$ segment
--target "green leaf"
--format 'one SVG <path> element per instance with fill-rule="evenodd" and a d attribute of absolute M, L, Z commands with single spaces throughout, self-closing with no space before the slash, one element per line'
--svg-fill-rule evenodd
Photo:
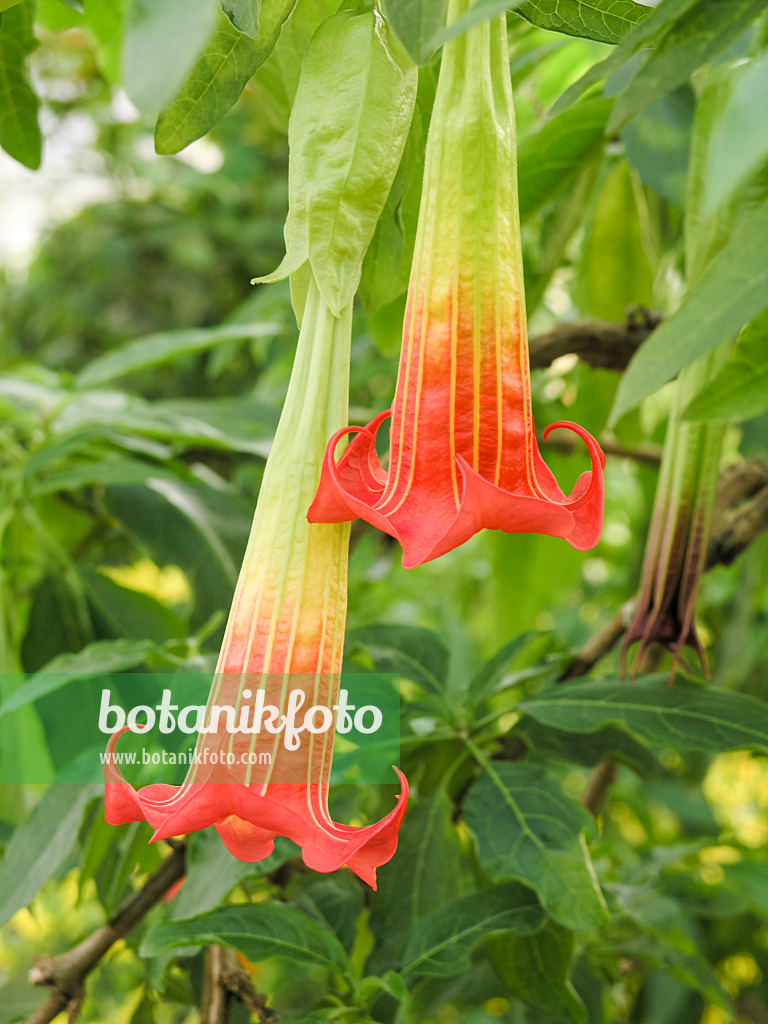
<path fill-rule="evenodd" d="M 144 663 L 150 653 L 158 652 L 160 648 L 153 641 L 121 638 L 116 640 L 103 640 L 92 643 L 78 652 L 62 654 L 51 661 L 39 672 L 33 675 L 0 705 L 0 718 L 21 707 L 36 701 L 87 675 L 125 671 Z"/>
<path fill-rule="evenodd" d="M 69 766 L 47 790 L 25 823 L 18 828 L 7 847 L 0 868 L 0 925 L 4 923 L 33 899 L 43 885 L 66 860 L 77 836 L 85 808 L 91 800 L 101 795 L 103 784 L 100 765 L 90 749 Z M 93 783 L 75 784 L 69 780 L 86 778 L 94 777 Z"/>
<path fill-rule="evenodd" d="M 505 983 L 517 997 L 530 1006 L 551 1014 L 559 1020 L 566 1019 L 582 1024 L 586 1021 L 586 1010 L 570 981 L 571 965 L 574 943 L 574 933 L 549 920 L 544 927 L 532 935 L 511 935 L 507 938 L 494 940 L 490 946 L 491 955 L 497 970 Z"/>
<path fill-rule="evenodd" d="M 530 765 L 486 762 L 483 777 L 471 789 L 465 804 L 465 820 L 476 839 L 480 864 L 493 881 L 516 879 L 535 890 L 548 914 L 556 921 L 576 930 L 591 930 L 605 924 L 609 915 L 587 850 L 584 833 L 592 824 L 590 816 L 581 806 L 565 796 L 557 783 L 541 769 Z"/>
<path fill-rule="evenodd" d="M 745 32 L 753 21 L 764 9 L 764 0 L 701 0 L 678 21 L 618 96 L 607 129 L 609 133 L 615 132 L 639 111 L 684 83 L 697 68 L 711 61 L 730 46 L 732 42 Z"/>
<path fill-rule="evenodd" d="M 514 661 L 516 670 L 512 676 L 512 680 L 520 679 L 521 673 L 528 677 L 528 670 L 534 665 L 539 664 L 550 643 L 547 633 L 528 631 L 514 638 L 500 648 L 496 653 L 471 679 L 465 688 L 470 705 L 476 707 L 515 682 L 508 680 L 509 669 Z"/>
<path fill-rule="evenodd" d="M 428 50 L 433 50 L 447 41 L 462 35 L 481 22 L 497 16 L 509 9 L 515 9 L 523 0 L 476 0 L 469 10 L 455 21 L 437 32 L 427 44 Z"/>
<path fill-rule="evenodd" d="M 123 48 L 123 84 L 129 97 L 138 109 L 147 114 L 157 114 L 179 90 L 213 29 L 217 5 L 214 0 L 128 0 L 127 28 Z"/>
<path fill-rule="evenodd" d="M 79 574 L 86 587 L 89 601 L 96 613 L 110 632 L 137 640 L 148 639 L 160 645 L 170 639 L 178 639 L 186 636 L 186 628 L 180 616 L 152 596 L 121 586 L 101 573 L 80 567 Z"/>
<path fill-rule="evenodd" d="M 436 633 L 421 628 L 401 625 L 379 624 L 352 630 L 347 637 L 347 646 L 361 645 L 372 658 L 376 669 L 381 672 L 397 673 L 420 685 L 428 692 L 438 695 L 444 691 L 448 666 L 448 652 L 442 641 Z"/>
<path fill-rule="evenodd" d="M 743 331 L 724 367 L 694 398 L 683 412 L 683 419 L 705 421 L 716 419 L 727 419 L 738 422 L 761 415 L 768 410 L 768 314 L 763 313 Z"/>
<path fill-rule="evenodd" d="M 26 67 L 26 58 L 37 46 L 33 31 L 35 5 L 33 0 L 26 0 L 12 6 L 0 16 L 0 146 L 12 157 L 20 163 L 33 170 L 40 166 L 42 146 L 42 141 L 38 120 L 39 103 L 35 92 L 30 83 Z"/>
<path fill-rule="evenodd" d="M 216 327 L 168 331 L 150 335 L 125 344 L 91 361 L 81 370 L 76 379 L 77 386 L 81 388 L 99 386 L 126 375 L 165 365 L 177 359 L 211 349 L 222 343 L 276 335 L 282 330 L 281 325 L 276 323 L 258 323 L 254 324 L 224 324 Z"/>
<path fill-rule="evenodd" d="M 39 1010 L 46 998 L 43 992 L 31 986 L 26 976 L 22 974 L 16 977 L 0 988 L 0 1024 L 11 1024 L 33 1016 L 34 1012 Z"/>
<path fill-rule="evenodd" d="M 448 897 L 462 897 L 468 890 L 467 866 L 452 819 L 454 807 L 443 786 L 429 797 L 420 799 L 415 807 L 409 809 L 400 831 L 397 856 L 377 870 L 378 889 L 371 898 L 371 912 L 368 925 L 376 940 L 376 944 L 366 965 L 366 971 L 381 974 L 389 968 L 397 968 L 418 919 L 444 905 Z"/>
<path fill-rule="evenodd" d="M 615 322 L 624 322 L 629 305 L 651 304 L 654 272 L 645 249 L 638 202 L 642 200 L 641 191 L 635 183 L 634 173 L 626 160 L 620 160 L 605 177 L 599 189 L 588 226 L 579 270 L 581 307 L 590 315 Z"/>
<path fill-rule="evenodd" d="M 254 875 L 263 875 L 273 870 L 289 858 L 298 854 L 298 848 L 289 840 L 278 836 L 273 854 L 264 860 L 256 863 L 243 862 L 232 856 L 214 830 L 204 830 L 190 836 L 187 860 L 187 870 L 183 886 L 171 904 L 170 917 L 174 919 L 183 919 L 215 909 L 241 880 Z"/>
<path fill-rule="evenodd" d="M 710 143 L 710 164 L 705 193 L 705 212 L 710 212 L 726 201 L 768 157 L 768 120 L 764 115 L 766 98 L 768 94 L 768 55 L 763 54 L 760 59 L 737 65 L 731 69 L 731 91 L 717 124 L 713 128 Z"/>
<path fill-rule="evenodd" d="M 121 66 L 127 7 L 129 0 L 83 0 L 84 17 L 86 26 L 93 39 L 100 67 L 109 81 L 116 84 L 120 82 L 122 70 Z"/>
<path fill-rule="evenodd" d="M 736 692 L 720 690 L 678 678 L 673 687 L 668 686 L 668 676 L 639 676 L 631 686 L 608 679 L 559 686 L 521 702 L 518 709 L 543 724 L 570 732 L 592 733 L 608 725 L 620 726 L 651 745 L 716 753 L 745 748 L 768 750 L 768 705 L 764 702 Z"/>
<path fill-rule="evenodd" d="M 738 333 L 741 328 L 768 307 L 768 202 L 764 202 L 734 233 L 727 244 L 709 264 L 694 288 L 686 294 L 678 310 L 658 327 L 633 357 L 620 382 L 610 419 L 611 425 L 697 358 Z"/>
<path fill-rule="evenodd" d="M 543 912 L 534 892 L 518 883 L 509 883 L 465 896 L 427 914 L 416 923 L 403 958 L 402 973 L 420 976 L 452 976 L 471 967 L 470 954 L 475 947 L 493 936 L 508 932 L 531 933 L 540 927 L 544 919 Z"/>
<path fill-rule="evenodd" d="M 521 141 L 518 152 L 518 183 L 521 217 L 525 219 L 533 214 L 545 203 L 562 190 L 582 171 L 584 164 L 603 150 L 605 128 L 613 103 L 611 99 L 599 98 L 573 107 L 546 122 L 539 130 L 528 135 Z"/>
<path fill-rule="evenodd" d="M 0 12 L 7 10 L 12 7 L 14 7 L 25 0 L 0 0 Z"/>
<path fill-rule="evenodd" d="M 395 39 L 391 41 L 379 14 L 370 10 L 360 13 L 342 12 L 324 21 L 314 35 L 302 65 L 301 76 L 290 122 L 289 213 L 286 225 L 287 255 L 276 271 L 260 281 L 278 280 L 295 272 L 309 259 L 322 297 L 336 317 L 351 303 L 360 279 L 362 263 L 394 179 L 404 147 L 416 97 L 417 71 Z"/>
<path fill-rule="evenodd" d="M 38 477 L 31 482 L 30 494 L 34 496 L 76 490 L 89 486 L 109 486 L 113 485 L 144 484 L 151 478 L 174 477 L 162 467 L 150 462 L 137 459 L 121 458 L 98 461 L 78 462 Z"/>
<path fill-rule="evenodd" d="M 283 25 L 294 7 L 295 0 L 263 0 L 258 37 L 237 30 L 226 17 L 220 16 L 214 34 L 198 58 L 180 92 L 160 114 L 155 129 L 155 149 L 160 154 L 177 153 L 213 128 L 236 102 L 248 81 L 272 52 Z"/>
<path fill-rule="evenodd" d="M 626 34 L 607 58 L 589 68 L 587 72 L 563 93 L 554 105 L 551 112 L 555 115 L 576 101 L 583 93 L 607 76 L 620 68 L 642 48 L 659 44 L 672 27 L 698 0 L 663 0 L 653 12 L 650 16 L 639 22 Z"/>
<path fill-rule="evenodd" d="M 226 907 L 188 919 L 160 924 L 150 930 L 142 943 L 140 954 L 146 957 L 156 956 L 169 948 L 202 944 L 220 944 L 234 949 L 253 961 L 279 956 L 297 962 L 344 971 L 347 966 L 347 957 L 343 948 L 332 932 L 307 915 L 284 905 L 266 903 Z"/>
<path fill-rule="evenodd" d="M 422 65 L 428 62 L 434 49 L 433 40 L 436 35 L 445 25 L 448 5 L 448 0 L 385 0 L 385 13 L 392 28 L 416 64 Z"/>
<path fill-rule="evenodd" d="M 643 778 L 653 778 L 661 774 L 661 765 L 646 745 L 624 730 L 612 726 L 608 726 L 588 735 L 545 726 L 528 716 L 524 716 L 515 726 L 514 731 L 524 737 L 527 745 L 541 755 L 588 767 L 595 767 L 603 761 L 607 761 L 624 764 Z"/>
<path fill-rule="evenodd" d="M 327 875 L 314 873 L 297 875 L 291 882 L 286 894 L 291 904 L 329 927 L 342 944 L 347 952 L 351 953 L 358 934 L 360 917 L 364 909 L 363 893 L 357 879 L 349 872 L 337 872 Z"/>
<path fill-rule="evenodd" d="M 237 30 L 254 39 L 258 37 L 260 29 L 260 14 L 261 0 L 222 0 L 222 9 Z"/>
<path fill-rule="evenodd" d="M 539 28 L 616 45 L 631 31 L 634 26 L 647 19 L 652 14 L 647 5 L 627 0 L 557 0 L 526 0 L 514 8 L 517 14 Z"/>

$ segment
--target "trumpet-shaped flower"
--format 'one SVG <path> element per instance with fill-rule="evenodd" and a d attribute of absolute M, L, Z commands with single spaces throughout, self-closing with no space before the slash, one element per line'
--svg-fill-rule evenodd
<path fill-rule="evenodd" d="M 326 436 L 346 420 L 351 314 L 349 308 L 336 320 L 324 303 L 313 279 L 310 285 L 289 391 L 263 479 L 254 521 L 206 711 L 208 725 L 215 705 L 234 707 L 236 723 L 260 689 L 265 703 L 289 712 L 289 692 L 298 688 L 330 715 L 338 690 L 346 614 L 348 525 L 308 525 L 305 514 L 317 484 Z M 289 837 L 301 847 L 305 863 L 312 869 L 331 872 L 345 864 L 374 887 L 376 868 L 392 857 L 407 799 L 407 784 L 400 772 L 401 793 L 396 807 L 383 820 L 365 827 L 343 826 L 332 821 L 326 804 L 334 735 L 329 731 L 305 734 L 298 750 L 287 750 L 280 736 L 249 732 L 219 730 L 199 735 L 194 763 L 181 787 L 157 784 L 134 790 L 114 763 L 106 765 L 106 818 L 111 825 L 146 819 L 154 828 L 156 840 L 215 826 L 230 852 L 244 861 L 259 861 L 271 853 L 276 835 Z M 114 752 L 117 732 L 108 747 Z"/>
<path fill-rule="evenodd" d="M 517 190 L 515 127 L 503 14 L 477 26 L 445 45 L 428 139 L 421 206 L 406 309 L 400 366 L 393 407 L 366 426 L 340 429 L 330 439 L 317 494 L 308 514 L 312 523 L 334 523 L 361 517 L 400 541 L 407 569 L 442 555 L 483 528 L 561 536 L 577 549 L 594 547 L 602 534 L 604 458 L 596 441 L 579 426 L 565 421 L 549 426 L 571 428 L 585 441 L 593 464 L 566 498 L 539 453 L 532 419 Z M 384 473 L 376 453 L 376 432 L 391 414 L 389 471 Z M 470 6 L 469 0 L 450 0 L 450 17 L 459 18 Z M 334 450 L 346 433 L 356 434 L 337 463 Z"/>

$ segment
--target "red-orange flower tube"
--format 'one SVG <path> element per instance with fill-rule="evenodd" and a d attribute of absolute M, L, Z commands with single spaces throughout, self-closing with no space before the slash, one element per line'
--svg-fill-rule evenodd
<path fill-rule="evenodd" d="M 308 695 L 307 704 L 332 710 L 339 684 L 347 599 L 348 525 L 309 525 L 305 514 L 316 488 L 325 445 L 324 438 L 346 420 L 351 314 L 348 308 L 338 320 L 330 313 L 312 278 L 287 399 L 266 468 L 252 528 L 206 712 L 205 723 L 210 724 L 214 705 L 234 708 L 236 723 L 261 689 L 264 702 L 286 712 L 291 691 L 299 689 Z M 333 730 L 303 735 L 299 749 L 287 750 L 283 737 L 265 732 L 230 732 L 220 724 L 217 733 L 201 733 L 195 750 L 200 756 L 181 787 L 156 784 L 134 790 L 114 763 L 106 765 L 106 820 L 113 825 L 145 819 L 155 828 L 154 840 L 189 833 L 213 825 L 232 854 L 245 861 L 260 861 L 271 853 L 276 836 L 287 836 L 301 847 L 306 866 L 325 873 L 346 865 L 375 888 L 376 868 L 392 858 L 407 800 L 407 783 L 399 771 L 401 791 L 396 807 L 382 820 L 361 828 L 336 824 L 328 814 L 327 795 L 333 744 Z M 232 755 L 233 765 L 221 765 L 222 754 Z M 110 739 L 109 750 L 113 752 L 119 733 Z M 269 755 L 253 763 L 253 752 Z"/>
<path fill-rule="evenodd" d="M 445 45 L 427 146 L 422 198 L 407 304 L 398 381 L 390 418 L 390 472 L 383 472 L 375 451 L 376 432 L 391 412 L 383 412 L 366 427 L 339 429 L 329 442 L 319 488 L 308 515 L 312 523 L 334 523 L 361 517 L 401 542 L 406 569 L 426 562 L 461 544 L 482 528 L 562 536 L 576 549 L 591 549 L 601 537 L 604 493 L 602 452 L 594 439 L 578 425 L 562 422 L 549 426 L 571 428 L 585 441 L 593 464 L 566 498 L 539 454 L 532 419 L 517 190 L 515 129 L 504 14 L 481 24 Z M 450 0 L 450 18 L 459 18 L 470 6 L 470 0 Z M 337 463 L 335 453 L 339 439 L 349 432 L 356 435 Z"/>

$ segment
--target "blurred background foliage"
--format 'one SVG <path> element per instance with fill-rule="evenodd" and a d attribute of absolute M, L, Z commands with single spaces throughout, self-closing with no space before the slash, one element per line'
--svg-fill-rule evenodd
<path fill-rule="evenodd" d="M 25 170 L 0 153 L 0 232 L 7 254 L 0 271 L 0 671 L 213 668 L 265 461 L 288 381 L 297 334 L 287 286 L 247 283 L 278 265 L 287 205 L 287 120 L 305 46 L 318 22 L 339 5 L 302 1 L 230 113 L 178 155 L 155 155 L 153 118 L 139 113 L 120 85 L 109 37 L 94 29 L 104 5 L 38 0 L 30 65 L 46 142 L 41 171 Z M 426 671 L 462 706 L 480 667 L 508 642 L 530 632 L 495 663 L 489 699 L 465 715 L 487 757 L 520 718 L 515 706 L 550 683 L 569 656 L 611 619 L 637 589 L 670 402 L 669 385 L 607 428 L 620 376 L 565 355 L 532 375 L 536 424 L 571 418 L 629 455 L 608 455 L 604 539 L 586 555 L 550 538 L 485 532 L 434 563 L 405 573 L 395 544 L 371 528 L 356 528 L 350 564 L 349 662 L 357 667 L 383 666 L 403 674 L 403 765 L 414 791 L 396 859 L 380 871 L 379 893 L 362 893 L 345 871 L 329 878 L 295 871 L 295 850 L 280 847 L 266 865 L 226 864 L 216 837 L 194 837 L 187 886 L 203 894 L 222 876 L 229 887 L 153 910 L 148 925 L 229 903 L 288 902 L 340 937 L 359 975 L 380 979 L 357 990 L 325 968 L 270 957 L 248 969 L 282 1020 L 352 1020 L 543 1024 L 553 1021 L 677 1023 L 768 1020 L 768 771 L 764 756 L 742 750 L 718 755 L 636 738 L 632 730 L 575 735 L 528 724 L 529 770 L 542 770 L 573 808 L 601 756 L 623 763 L 609 801 L 590 837 L 590 851 L 612 919 L 598 928 L 551 919 L 534 936 L 490 929 L 467 961 L 426 978 L 388 976 L 402 963 L 411 921 L 497 881 L 459 811 L 475 771 L 454 731 L 424 697 Z M 684 231 L 692 126 L 706 81 L 760 66 L 768 25 L 757 4 L 721 0 L 737 30 L 725 32 L 716 0 L 685 4 L 699 19 L 670 52 L 682 75 L 657 74 L 649 102 L 606 135 L 614 104 L 657 51 L 639 51 L 581 100 L 551 117 L 552 104 L 589 69 L 615 51 L 608 30 L 546 30 L 540 1 L 508 15 L 511 68 L 520 140 L 520 190 L 530 334 L 585 317 L 622 322 L 631 306 L 671 314 L 685 293 Z M 25 978 L 33 954 L 55 955 L 93 930 L 162 859 L 146 825 L 106 827 L 95 793 L 2 786 L 0 841 L 29 844 L 25 875 L 7 853 L 1 898 L 0 1024 L 24 1018 L 42 999 Z M 365 264 L 353 327 L 351 422 L 364 422 L 391 403 L 427 129 L 440 50 L 420 66 L 417 108 L 400 172 Z M 764 534 L 735 565 L 706 575 L 696 613 L 717 688 L 764 698 L 768 665 L 768 539 Z M 110 952 L 90 981 L 80 1020 L 138 1024 L 197 1021 L 203 954 L 141 956 L 146 924 Z M 0 716 L 0 742 L 6 755 L 43 730 L 54 770 L 64 770 L 80 752 L 60 727 L 73 712 L 64 688 L 11 730 Z M 339 787 L 332 799 L 338 821 L 371 820 L 391 804 L 391 788 Z M 768 415 L 762 413 L 728 427 L 724 466 L 768 452 Z M 584 467 L 583 453 L 543 446 L 546 459 L 566 492 Z M 15 251 L 17 197 L 40 232 Z M 386 10 L 408 44 L 409 4 L 391 2 Z M 764 79 L 757 76 L 745 110 L 765 102 Z M 3 31 L 27 9 L 26 0 L 3 13 Z M 597 675 L 616 677 L 617 654 L 602 661 Z M 560 0 L 561 13 L 587 5 Z"/>

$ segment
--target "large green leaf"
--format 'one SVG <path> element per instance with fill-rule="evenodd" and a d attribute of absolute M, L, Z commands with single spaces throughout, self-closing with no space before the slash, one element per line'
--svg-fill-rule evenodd
<path fill-rule="evenodd" d="M 12 157 L 27 167 L 35 170 L 40 165 L 42 142 L 38 119 L 38 99 L 30 83 L 26 68 L 26 57 L 37 45 L 33 32 L 35 5 L 34 0 L 24 0 L 24 2 L 13 5 L 0 16 L 0 146 Z"/>
<path fill-rule="evenodd" d="M 228 18 L 220 16 L 214 34 L 201 53 L 179 93 L 160 114 L 155 129 L 155 144 L 157 152 L 163 154 L 176 153 L 208 132 L 227 112 L 239 98 L 247 82 L 272 52 L 282 26 L 294 7 L 296 0 L 263 0 L 258 33 L 255 37 L 236 29 Z"/>
<path fill-rule="evenodd" d="M 390 38 L 378 13 L 372 11 L 342 12 L 324 21 L 313 37 L 304 60 L 290 123 L 289 215 L 286 227 L 287 254 L 277 271 L 262 280 L 276 280 L 294 273 L 309 260 L 323 298 L 336 317 L 351 303 L 360 279 L 362 262 L 396 174 L 411 121 L 417 86 L 417 71 L 397 41 Z"/>
<path fill-rule="evenodd" d="M 638 23 L 626 34 L 607 58 L 593 66 L 562 94 L 553 107 L 551 112 L 556 113 L 564 109 L 576 100 L 587 90 L 607 76 L 620 68 L 642 48 L 659 44 L 674 25 L 699 0 L 662 0 L 651 15 Z"/>
<path fill-rule="evenodd" d="M 222 0 L 222 9 L 230 20 L 232 24 L 239 32 L 247 35 L 254 39 L 258 37 L 260 28 L 262 0 Z"/>
<path fill-rule="evenodd" d="M 573 932 L 549 920 L 544 927 L 531 935 L 512 935 L 494 940 L 490 946 L 491 955 L 498 972 L 514 994 L 527 1004 L 552 1015 L 558 1020 L 565 1018 L 579 1024 L 587 1021 L 585 1008 L 570 982 L 571 963 L 574 943 Z"/>
<path fill-rule="evenodd" d="M 730 46 L 750 25 L 764 9 L 764 0 L 698 0 L 697 4 L 678 21 L 636 73 L 618 97 L 608 124 L 608 133 L 615 132 L 640 110 L 684 83 L 697 68 L 711 61 Z"/>
<path fill-rule="evenodd" d="M 695 397 L 684 411 L 683 418 L 691 420 L 728 419 L 738 421 L 749 419 L 760 415 L 768 410 L 768 313 L 764 313 L 744 330 L 724 367 Z"/>
<path fill-rule="evenodd" d="M 280 904 L 252 904 L 241 906 L 230 906 L 188 919 L 163 923 L 152 928 L 144 939 L 141 949 L 142 956 L 154 956 L 170 948 L 202 944 L 220 944 L 235 949 L 254 962 L 278 955 L 295 962 L 343 970 L 347 967 L 347 955 L 333 933 L 306 914 Z"/>
<path fill-rule="evenodd" d="M 43 670 L 33 675 L 0 705 L 0 718 L 21 707 L 36 701 L 87 675 L 126 671 L 144 663 L 149 654 L 160 650 L 157 644 L 149 640 L 137 640 L 122 638 L 115 640 L 106 640 L 93 642 L 79 652 L 62 654 L 48 663 Z"/>
<path fill-rule="evenodd" d="M 4 923 L 33 899 L 43 885 L 58 869 L 68 856 L 79 830 L 85 808 L 90 801 L 100 795 L 103 789 L 100 764 L 88 750 L 84 755 L 66 769 L 55 783 L 49 787 L 27 820 L 15 832 L 5 852 L 0 868 L 0 925 Z M 70 780 L 92 777 L 94 782 L 76 784 Z"/>
<path fill-rule="evenodd" d="M 385 0 L 385 10 L 388 21 L 414 61 L 421 66 L 429 60 L 434 49 L 433 40 L 436 34 L 444 27 L 447 13 L 448 0 Z"/>
<path fill-rule="evenodd" d="M 495 935 L 510 932 L 530 934 L 540 927 L 545 919 L 542 909 L 533 891 L 517 883 L 510 883 L 465 896 L 427 914 L 417 921 L 403 957 L 401 973 L 419 976 L 450 976 L 470 968 L 470 955 L 475 946 Z"/>
<path fill-rule="evenodd" d="M 583 169 L 584 164 L 603 149 L 605 127 L 612 108 L 612 100 L 601 98 L 588 101 L 573 107 L 546 122 L 539 130 L 526 136 L 520 143 L 518 154 L 518 183 L 521 217 L 525 218 L 535 213 L 542 205 L 566 187 Z"/>
<path fill-rule="evenodd" d="M 564 926 L 578 930 L 592 930 L 606 923 L 608 912 L 586 847 L 585 832 L 591 825 L 591 818 L 581 806 L 565 796 L 558 783 L 546 775 L 542 769 L 525 764 L 486 762 L 483 777 L 471 789 L 465 804 L 465 820 L 476 838 L 480 864 L 494 881 L 517 879 L 535 890 L 548 914 Z"/>
<path fill-rule="evenodd" d="M 670 688 L 667 675 L 638 677 L 632 685 L 625 685 L 614 679 L 598 680 L 555 687 L 520 703 L 519 709 L 543 724 L 570 732 L 591 733 L 608 725 L 620 726 L 652 745 L 716 753 L 743 748 L 768 750 L 768 703 L 739 693 L 721 690 L 680 679 Z"/>
<path fill-rule="evenodd" d="M 398 967 L 417 921 L 425 915 L 441 907 L 449 899 L 463 896 L 468 890 L 467 865 L 460 846 L 456 828 L 452 821 L 454 806 L 443 787 L 430 797 L 420 799 L 415 807 L 410 808 L 401 827 L 396 858 L 377 870 L 378 888 L 371 901 L 371 912 L 368 924 L 376 942 L 366 966 L 368 972 L 382 974 L 386 969 Z"/>
<path fill-rule="evenodd" d="M 148 114 L 157 114 L 171 99 L 181 86 L 212 31 L 217 7 L 215 0 L 129 0 L 122 60 L 123 84 L 130 98 L 138 109 Z"/>
<path fill-rule="evenodd" d="M 361 645 L 371 657 L 377 671 L 398 673 L 417 683 L 429 692 L 438 695 L 444 691 L 448 667 L 448 651 L 439 636 L 432 631 L 416 627 L 392 624 L 377 624 L 356 629 L 348 633 L 347 646 Z"/>
<path fill-rule="evenodd" d="M 589 734 L 578 733 L 543 725 L 525 714 L 515 726 L 515 733 L 522 735 L 527 745 L 539 755 L 594 768 L 603 761 L 610 761 L 626 765 L 643 778 L 651 778 L 661 774 L 661 766 L 649 747 L 625 730 L 612 726 L 607 726 Z"/>
<path fill-rule="evenodd" d="M 660 325 L 634 356 L 621 380 L 611 415 L 612 424 L 697 358 L 738 333 L 741 328 L 768 307 L 768 202 L 764 202 L 734 233 L 728 243 L 710 263 L 693 289 L 687 293 L 677 311 Z"/>
<path fill-rule="evenodd" d="M 539 28 L 612 44 L 619 43 L 634 26 L 647 19 L 651 13 L 647 5 L 630 0 L 554 0 L 526 0 L 514 8 L 518 14 Z"/>
<path fill-rule="evenodd" d="M 711 132 L 709 173 L 705 195 L 705 210 L 709 213 L 730 197 L 734 192 L 768 157 L 768 120 L 765 116 L 765 103 L 768 96 L 768 54 L 759 59 L 731 68 L 731 92 L 721 116 Z"/>
<path fill-rule="evenodd" d="M 121 377 L 165 365 L 177 359 L 208 350 L 222 343 L 275 335 L 281 331 L 281 325 L 276 323 L 258 323 L 254 324 L 228 324 L 207 328 L 177 330 L 158 333 L 124 344 L 91 361 L 79 373 L 76 380 L 77 386 L 82 388 L 100 386 Z"/>
<path fill-rule="evenodd" d="M 109 80 L 116 84 L 121 78 L 122 53 L 127 7 L 129 0 L 83 0 L 83 10 L 86 27 L 93 38 L 96 52 L 101 69 Z"/>

